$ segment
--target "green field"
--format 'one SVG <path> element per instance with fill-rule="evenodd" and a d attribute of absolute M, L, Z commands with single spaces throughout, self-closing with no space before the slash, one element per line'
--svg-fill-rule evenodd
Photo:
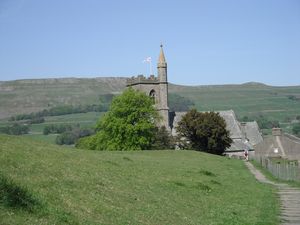
<path fill-rule="evenodd" d="M 189 87 L 185 86 L 174 87 L 170 87 L 170 91 L 192 99 L 196 104 L 196 108 L 203 111 L 214 110 L 226 110 L 233 109 L 239 118 L 240 117 L 247 116 L 251 118 L 262 114 L 272 120 L 278 120 L 283 122 L 289 118 L 295 119 L 296 115 L 300 115 L 300 86 L 290 87 L 275 87 L 254 83 L 249 83 L 242 85 L 226 85 L 204 86 Z M 288 99 L 291 95 L 296 96 L 297 100 Z"/>
<path fill-rule="evenodd" d="M 36 133 L 43 133 L 43 129 L 45 125 L 56 124 L 66 124 L 75 125 L 79 124 L 82 128 L 89 128 L 95 126 L 95 125 L 98 120 L 104 113 L 100 112 L 87 112 L 89 113 L 84 113 L 72 114 L 60 116 L 53 116 L 45 117 L 45 123 L 31 125 L 31 132 Z"/>
<path fill-rule="evenodd" d="M 254 178 L 249 172 L 242 161 L 222 157 L 193 151 L 148 151 L 126 152 L 103 152 L 72 149 L 53 145 L 20 137 L 0 135 L 0 200 L 0 224 L 103 224 L 122 225 L 127 224 L 138 225 L 163 224 L 182 225 L 237 224 L 246 225 L 255 224 L 274 225 L 279 224 L 277 216 L 279 209 L 279 203 L 274 190 L 271 186 L 259 183 Z M 10 195 L 11 189 L 20 191 L 19 198 Z M 13 201 L 13 207 L 8 202 Z"/>
<path fill-rule="evenodd" d="M 24 137 L 34 140 L 39 140 L 54 144 L 57 136 L 56 134 L 48 135 L 43 135 L 43 130 L 45 126 L 53 124 L 68 124 L 74 126 L 80 125 L 81 128 L 93 128 L 96 124 L 100 117 L 105 113 L 101 112 L 89 112 L 87 113 L 83 113 L 73 114 L 58 116 L 53 116 L 45 117 L 45 122 L 40 124 L 34 124 L 30 125 L 30 130 L 29 134 L 24 135 Z M 0 127 L 3 126 L 8 126 L 13 124 L 15 122 L 4 120 L 0 120 Z"/>

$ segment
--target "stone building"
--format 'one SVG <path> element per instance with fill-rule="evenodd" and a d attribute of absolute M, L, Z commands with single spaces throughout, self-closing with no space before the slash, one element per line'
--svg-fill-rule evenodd
<path fill-rule="evenodd" d="M 156 107 L 162 119 L 159 125 L 164 126 L 168 129 L 170 129 L 169 116 L 168 97 L 168 93 L 167 70 L 167 62 L 166 62 L 163 50 L 163 46 L 161 45 L 160 53 L 157 64 L 157 77 L 151 75 L 147 79 L 145 76 L 141 75 L 127 79 L 126 87 L 131 87 L 140 91 L 144 92 L 151 97 L 152 97 Z"/>
<path fill-rule="evenodd" d="M 145 93 L 153 98 L 156 107 L 160 114 L 162 119 L 160 123 L 161 126 L 165 126 L 175 137 L 176 133 L 176 127 L 178 123 L 186 112 L 169 112 L 168 101 L 168 92 L 167 69 L 167 64 L 163 50 L 162 45 L 159 47 L 161 47 L 157 65 L 157 77 L 151 75 L 147 79 L 145 76 L 141 75 L 127 79 L 126 86 L 139 90 Z M 262 141 L 262 137 L 256 122 L 240 123 L 236 118 L 235 114 L 233 110 L 229 110 L 227 111 L 219 111 L 220 116 L 225 119 L 227 128 L 230 132 L 231 137 L 233 141 L 231 147 L 226 150 L 226 154 L 231 155 L 242 155 L 246 148 L 253 152 L 254 146 Z"/>
<path fill-rule="evenodd" d="M 267 137 L 261 142 L 255 146 L 255 156 L 258 160 L 259 158 L 278 157 L 283 158 L 291 160 L 299 160 L 300 162 L 300 138 L 296 137 L 292 135 L 288 134 L 282 132 L 281 128 L 273 128 L 272 131 L 272 135 L 271 135 Z"/>
<path fill-rule="evenodd" d="M 239 122 L 237 119 L 235 114 L 233 110 L 227 110 L 225 111 L 218 111 L 219 115 L 225 120 L 226 124 L 226 129 L 230 132 L 230 136 L 233 141 L 230 147 L 226 149 L 225 154 L 229 156 L 244 156 L 244 150 L 248 148 L 250 155 L 254 155 L 254 146 L 263 141 L 263 139 L 256 121 L 250 122 Z M 186 112 L 176 112 L 174 117 L 173 126 L 176 127 L 176 126 Z M 176 135 L 176 130 L 172 128 L 172 135 Z"/>

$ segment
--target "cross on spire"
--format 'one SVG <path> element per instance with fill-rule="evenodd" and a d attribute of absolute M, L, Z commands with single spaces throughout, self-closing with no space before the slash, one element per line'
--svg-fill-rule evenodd
<path fill-rule="evenodd" d="M 159 63 L 166 63 L 166 62 L 163 50 L 163 45 L 161 44 L 160 46 L 161 48 L 159 57 L 158 62 Z"/>

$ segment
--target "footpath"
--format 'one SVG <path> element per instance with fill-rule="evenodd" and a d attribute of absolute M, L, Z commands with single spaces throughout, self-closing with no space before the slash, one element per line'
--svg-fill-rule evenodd
<path fill-rule="evenodd" d="M 278 189 L 278 193 L 281 203 L 281 211 L 280 216 L 281 224 L 284 225 L 300 225 L 300 189 L 289 186 L 288 184 L 276 183 L 269 180 L 258 170 L 249 162 L 245 162 L 246 166 L 248 167 L 250 171 L 255 177 L 259 182 L 265 183 L 273 185 Z"/>

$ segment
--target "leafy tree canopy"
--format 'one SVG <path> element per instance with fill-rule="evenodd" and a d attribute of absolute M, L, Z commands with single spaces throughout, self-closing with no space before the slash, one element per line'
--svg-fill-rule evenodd
<path fill-rule="evenodd" d="M 226 128 L 226 123 L 224 119 L 218 113 L 212 112 L 199 112 L 195 109 L 193 109 L 183 116 L 176 129 L 179 134 L 179 138 L 181 142 L 182 147 L 196 150 L 208 152 L 209 153 L 221 155 L 225 150 L 232 142 L 229 132 Z"/>
<path fill-rule="evenodd" d="M 88 144 L 88 146 L 98 150 L 137 150 L 150 149 L 155 133 L 155 125 L 158 118 L 158 114 L 152 103 L 152 99 L 143 93 L 129 88 L 123 92 L 123 94 L 114 98 L 111 104 L 110 109 L 98 123 L 97 128 L 98 132 L 93 137 L 86 139 L 79 146 Z M 90 142 L 96 142 L 94 143 L 88 143 Z"/>
<path fill-rule="evenodd" d="M 298 124 L 294 124 L 292 130 L 293 134 L 298 135 L 296 136 L 300 136 L 300 123 L 296 123 Z"/>

